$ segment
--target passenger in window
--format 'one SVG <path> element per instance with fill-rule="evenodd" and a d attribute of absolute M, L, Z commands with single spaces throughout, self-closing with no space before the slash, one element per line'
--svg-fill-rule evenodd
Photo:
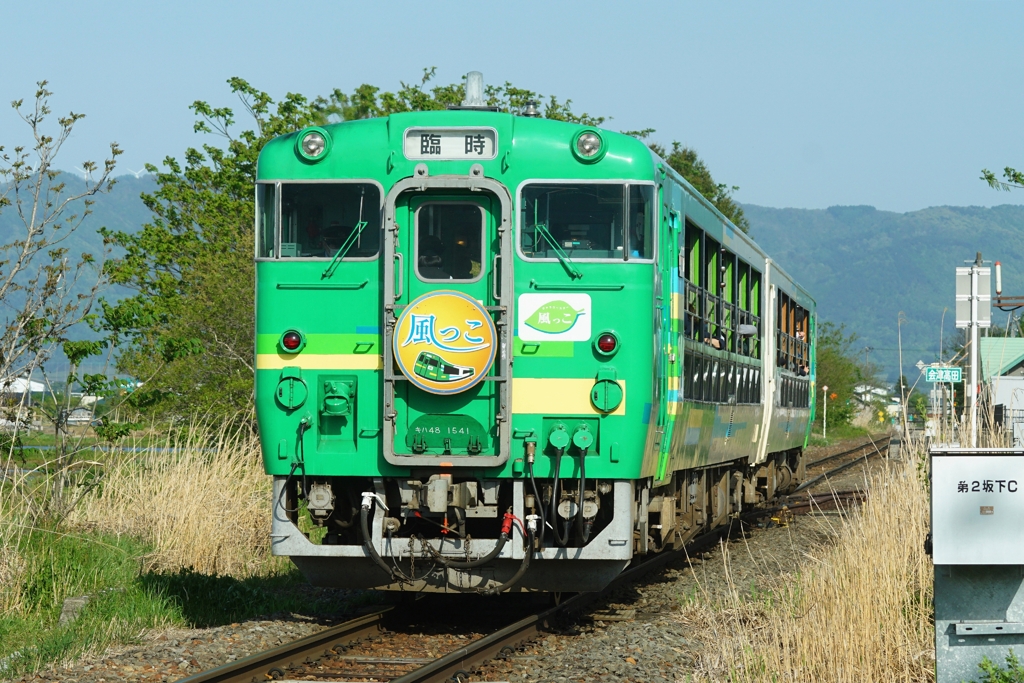
<path fill-rule="evenodd" d="M 695 332 L 697 328 L 697 320 L 698 316 L 695 304 L 694 302 L 690 302 L 687 309 L 684 320 L 684 330 L 685 334 L 688 339 L 696 339 Z"/>
<path fill-rule="evenodd" d="M 704 343 L 711 345 L 715 349 L 721 350 L 726 348 L 726 341 L 724 333 L 720 325 L 713 337 L 707 334 L 706 324 L 705 326 L 705 332 Z"/>
<path fill-rule="evenodd" d="M 807 351 L 806 336 L 804 330 L 797 330 L 796 334 L 797 342 L 797 366 L 796 370 L 798 375 L 803 376 L 807 376 L 809 372 L 807 364 Z"/>

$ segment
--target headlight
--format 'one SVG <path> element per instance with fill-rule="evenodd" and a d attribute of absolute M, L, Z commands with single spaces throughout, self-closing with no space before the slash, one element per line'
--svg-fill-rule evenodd
<path fill-rule="evenodd" d="M 302 141 L 302 148 L 306 155 L 312 157 L 317 157 L 325 150 L 326 146 L 325 139 L 319 133 L 311 132 L 304 137 Z"/>
<path fill-rule="evenodd" d="M 578 137 L 576 143 L 576 149 L 581 156 L 588 158 L 592 157 L 600 151 L 601 145 L 601 139 L 597 134 L 590 132 L 586 132 Z"/>
<path fill-rule="evenodd" d="M 296 143 L 296 153 L 307 161 L 315 162 L 319 161 L 326 157 L 330 153 L 332 144 L 330 135 L 325 129 L 317 127 L 311 127 L 301 132 Z"/>
<path fill-rule="evenodd" d="M 594 163 L 600 161 L 604 156 L 607 150 L 607 144 L 599 132 L 595 130 L 591 129 L 578 132 L 573 136 L 571 150 L 576 159 L 584 163 Z"/>

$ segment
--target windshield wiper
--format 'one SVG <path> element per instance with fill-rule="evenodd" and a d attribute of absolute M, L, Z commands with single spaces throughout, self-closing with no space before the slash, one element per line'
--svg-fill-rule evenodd
<path fill-rule="evenodd" d="M 351 233 L 338 250 L 332 260 L 322 274 L 321 279 L 326 279 L 331 277 L 336 269 L 338 263 L 347 253 L 356 242 L 361 233 L 368 223 L 365 221 L 360 221 L 356 225 Z"/>
<path fill-rule="evenodd" d="M 553 249 L 557 258 L 572 279 L 579 279 L 583 277 L 583 273 L 579 270 L 559 245 L 545 225 L 539 223 L 535 223 L 535 230 L 539 232 Z"/>

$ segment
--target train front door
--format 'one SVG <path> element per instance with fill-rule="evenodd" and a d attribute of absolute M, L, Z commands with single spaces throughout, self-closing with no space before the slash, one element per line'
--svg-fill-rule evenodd
<path fill-rule="evenodd" d="M 387 225 L 385 267 L 385 282 L 394 288 L 385 297 L 385 458 L 397 464 L 497 465 L 507 460 L 510 363 L 509 325 L 511 289 L 507 199 L 491 191 L 445 187 L 404 193 L 394 199 L 394 210 Z"/>

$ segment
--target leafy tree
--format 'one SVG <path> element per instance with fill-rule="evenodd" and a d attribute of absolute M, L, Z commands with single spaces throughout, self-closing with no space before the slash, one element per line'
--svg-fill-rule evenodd
<path fill-rule="evenodd" d="M 465 83 L 433 84 L 435 69 L 425 69 L 421 80 L 390 92 L 365 83 L 348 93 L 335 88 L 328 96 L 311 99 L 290 92 L 279 103 L 241 78 L 227 81 L 253 126 L 236 133 L 235 110 L 197 101 L 190 107 L 196 115 L 195 131 L 209 137 L 200 148 L 187 148 L 182 161 L 168 156 L 161 169 L 149 164 L 146 169 L 157 177 L 158 190 L 142 198 L 155 217 L 138 232 L 105 232 L 106 239 L 124 250 L 124 255 L 106 266 L 111 282 L 133 289 L 135 294 L 116 303 L 104 302 L 104 326 L 124 347 L 118 366 L 143 384 L 126 398 L 136 409 L 181 414 L 194 411 L 247 415 L 252 402 L 253 352 L 253 189 L 258 153 L 270 139 L 308 125 L 385 116 L 399 112 L 443 109 L 464 99 Z M 572 103 L 507 84 L 485 88 L 487 103 L 504 111 L 519 112 L 532 100 L 546 118 L 600 126 L 606 119 L 573 111 Z M 720 195 L 726 190 L 714 184 L 705 166 L 694 154 L 690 165 L 698 175 L 705 174 L 708 186 Z M 672 158 L 690 158 L 682 150 Z"/>
<path fill-rule="evenodd" d="M 732 197 L 732 193 L 739 190 L 739 186 L 730 186 L 715 181 L 705 163 L 692 148 L 682 146 L 680 142 L 673 142 L 671 150 L 666 153 L 666 148 L 656 143 L 650 143 L 650 148 L 686 179 L 706 198 L 710 201 L 730 220 L 745 233 L 749 234 L 750 228 L 749 222 L 742 209 Z M 639 131 L 642 133 L 654 131 Z"/>
<path fill-rule="evenodd" d="M 828 405 L 828 428 L 848 424 L 852 421 L 855 411 L 855 388 L 861 378 L 853 348 L 858 335 L 847 331 L 845 326 L 823 321 L 818 327 L 816 353 L 816 381 L 819 392 L 827 386 Z"/>
<path fill-rule="evenodd" d="M 1005 167 L 1003 175 L 1004 180 L 999 180 L 995 173 L 987 169 L 983 169 L 981 179 L 987 182 L 989 186 L 996 190 L 1009 191 L 1013 189 L 1024 189 L 1024 172 L 1018 171 L 1010 167 Z"/>
<path fill-rule="evenodd" d="M 83 190 L 69 193 L 53 163 L 84 114 L 72 112 L 57 119 L 56 131 L 48 123 L 51 112 L 46 80 L 38 83 L 33 105 L 24 108 L 24 100 L 12 101 L 12 106 L 29 128 L 31 141 L 8 152 L 0 146 L 0 209 L 17 215 L 0 237 L 0 299 L 4 310 L 0 324 L 0 397 L 9 395 L 16 380 L 28 380 L 40 373 L 56 408 L 47 415 L 55 429 L 55 490 L 48 502 L 58 514 L 68 509 L 63 494 L 64 475 L 74 461 L 78 443 L 68 437 L 67 422 L 72 384 L 92 386 L 102 378 L 77 378 L 76 370 L 81 361 L 104 350 L 101 342 L 76 342 L 69 339 L 73 327 L 94 321 L 93 307 L 106 282 L 101 269 L 109 251 L 106 243 L 101 254 L 83 253 L 73 258 L 69 246 L 75 232 L 91 212 L 95 196 L 109 191 L 114 183 L 112 176 L 120 150 L 116 143 L 110 144 L 110 154 L 101 167 L 92 161 L 83 162 L 86 179 Z M 70 360 L 70 372 L 63 382 L 63 393 L 57 393 L 44 366 L 59 347 Z M 20 403 L 4 404 L 3 417 L 21 430 L 32 415 L 25 392 Z M 10 460 L 19 439 L 5 438 L 0 463 Z"/>

